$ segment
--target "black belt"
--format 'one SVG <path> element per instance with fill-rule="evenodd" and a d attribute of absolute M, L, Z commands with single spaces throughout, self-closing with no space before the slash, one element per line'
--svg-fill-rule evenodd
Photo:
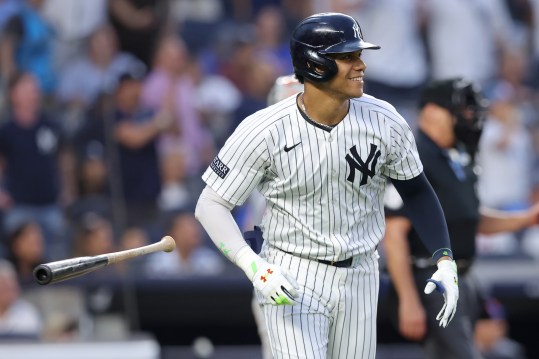
<path fill-rule="evenodd" d="M 349 267 L 351 266 L 353 261 L 353 257 L 340 261 L 336 261 L 320 260 L 315 260 L 320 263 L 337 267 L 345 267 L 343 268 Z"/>
<path fill-rule="evenodd" d="M 349 258 L 341 261 L 335 261 L 323 260 L 319 259 L 305 258 L 306 259 L 313 260 L 320 263 L 327 265 L 329 265 L 341 268 L 347 268 L 352 266 L 354 256 Z M 296 256 L 295 254 L 286 251 L 282 251 L 288 254 Z M 305 257 L 300 257 L 303 258 Z"/>

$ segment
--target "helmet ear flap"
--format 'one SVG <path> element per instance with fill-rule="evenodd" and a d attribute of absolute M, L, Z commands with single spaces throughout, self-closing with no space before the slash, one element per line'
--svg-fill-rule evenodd
<path fill-rule="evenodd" d="M 326 81 L 332 78 L 338 71 L 336 62 L 332 59 L 318 53 L 316 50 L 307 48 L 304 52 L 304 56 L 305 64 L 302 75 L 306 78 L 310 80 L 315 82 Z"/>

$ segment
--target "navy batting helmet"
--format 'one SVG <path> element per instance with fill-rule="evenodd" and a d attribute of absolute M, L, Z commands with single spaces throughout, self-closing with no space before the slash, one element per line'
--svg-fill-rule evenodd
<path fill-rule="evenodd" d="M 352 52 L 365 49 L 379 49 L 381 47 L 364 41 L 359 24 L 355 19 L 347 15 L 339 13 L 321 13 L 307 17 L 299 23 L 293 32 L 290 42 L 290 51 L 295 73 L 301 82 L 305 78 L 315 82 L 329 81 L 337 72 L 337 66 L 334 59 L 325 55 Z"/>

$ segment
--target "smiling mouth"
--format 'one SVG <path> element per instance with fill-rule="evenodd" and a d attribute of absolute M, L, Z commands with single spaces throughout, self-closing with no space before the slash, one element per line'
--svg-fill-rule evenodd
<path fill-rule="evenodd" d="M 359 82 L 363 82 L 363 77 L 361 76 L 356 77 L 350 78 L 351 81 Z"/>

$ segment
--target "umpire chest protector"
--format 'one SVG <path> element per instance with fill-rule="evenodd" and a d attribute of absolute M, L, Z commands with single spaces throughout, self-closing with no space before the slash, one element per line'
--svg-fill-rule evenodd
<path fill-rule="evenodd" d="M 473 170 L 474 162 L 463 165 L 461 169 L 464 177 L 459 179 L 455 171 L 450 164 L 452 162 L 446 152 L 435 145 L 432 140 L 421 132 L 416 136 L 418 149 L 424 166 L 424 171 L 439 199 L 445 215 L 451 241 L 454 258 L 470 260 L 475 257 L 475 239 L 479 218 L 479 201 L 476 191 L 477 177 Z M 410 234 L 412 255 L 419 257 L 430 257 L 415 231 Z"/>

